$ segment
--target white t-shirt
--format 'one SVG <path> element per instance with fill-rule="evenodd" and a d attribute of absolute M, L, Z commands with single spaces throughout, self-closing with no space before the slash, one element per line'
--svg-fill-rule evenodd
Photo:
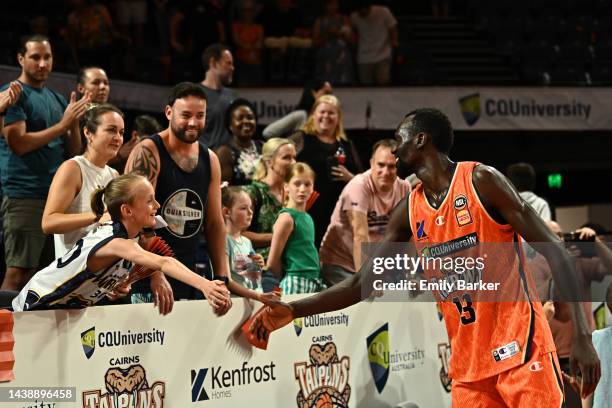
<path fill-rule="evenodd" d="M 384 193 L 376 190 L 371 177 L 371 169 L 355 176 L 344 188 L 336 204 L 326 233 L 322 241 L 319 254 L 321 263 L 340 266 L 350 271 L 354 271 L 353 250 L 353 231 L 347 214 L 348 210 L 364 213 L 367 217 L 369 242 L 377 242 L 383 239 L 391 212 L 399 202 L 404 197 L 410 192 L 410 184 L 406 181 L 397 178 L 391 191 Z"/>
<path fill-rule="evenodd" d="M 118 172 L 114 169 L 108 166 L 101 168 L 97 167 L 83 156 L 76 156 L 70 159 L 76 162 L 81 170 L 82 184 L 79 192 L 73 201 L 65 212 L 67 214 L 77 214 L 91 212 L 91 195 L 94 190 L 99 187 L 105 187 L 110 181 L 118 176 Z M 63 234 L 54 234 L 55 253 L 55 257 L 59 258 L 68 252 L 80 238 L 84 237 L 90 231 L 94 228 L 96 224 L 91 225 Z"/>
<path fill-rule="evenodd" d="M 353 28 L 357 31 L 359 39 L 358 44 L 357 62 L 361 64 L 376 63 L 391 57 L 392 50 L 391 45 L 391 39 L 389 33 L 389 29 L 397 25 L 397 21 L 388 8 L 384 6 L 373 5 L 368 15 L 364 18 L 357 12 L 353 12 L 350 18 Z"/>

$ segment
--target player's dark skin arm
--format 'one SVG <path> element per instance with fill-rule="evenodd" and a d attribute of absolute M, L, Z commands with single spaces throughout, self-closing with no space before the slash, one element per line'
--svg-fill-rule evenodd
<path fill-rule="evenodd" d="M 362 285 L 372 280 L 373 259 L 383 253 L 382 248 L 386 242 L 405 242 L 409 240 L 412 235 L 408 222 L 409 220 L 408 213 L 407 196 L 395 207 L 389 221 L 384 239 L 380 244 L 380 249 L 377 249 L 362 266 L 359 271 L 351 277 L 346 279 L 330 288 L 313 296 L 290 303 L 294 317 L 300 317 L 342 309 L 357 303 L 362 300 Z M 368 284 L 367 287 L 372 289 L 372 285 Z"/>
<path fill-rule="evenodd" d="M 511 224 L 513 229 L 527 241 L 533 243 L 537 250 L 545 256 L 551 268 L 554 281 L 564 299 L 578 300 L 580 296 L 579 284 L 572 260 L 559 239 L 552 232 L 534 210 L 522 200 L 504 176 L 499 171 L 487 166 L 481 165 L 475 168 L 473 175 L 473 181 L 482 202 L 489 213 L 497 222 Z M 572 342 L 572 371 L 576 372 L 576 361 L 580 362 L 580 370 L 583 380 L 582 395 L 586 396 L 594 391 L 601 374 L 599 361 L 592 345 L 590 333 L 581 303 L 577 302 L 570 303 L 572 321 L 574 328 L 574 338 Z"/>

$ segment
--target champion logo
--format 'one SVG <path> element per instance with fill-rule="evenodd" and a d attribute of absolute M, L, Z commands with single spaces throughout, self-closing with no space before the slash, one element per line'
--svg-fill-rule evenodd
<path fill-rule="evenodd" d="M 435 224 L 438 226 L 440 226 L 444 225 L 446 221 L 444 216 L 437 216 L 435 220 Z"/>
<path fill-rule="evenodd" d="M 532 363 L 531 363 L 529 367 L 530 371 L 535 372 L 537 372 L 543 370 L 544 367 L 540 361 L 536 361 Z"/>

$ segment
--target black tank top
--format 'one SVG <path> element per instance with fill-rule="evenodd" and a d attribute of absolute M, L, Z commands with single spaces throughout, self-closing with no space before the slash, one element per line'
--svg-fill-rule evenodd
<path fill-rule="evenodd" d="M 156 198 L 161 206 L 158 212 L 168 223 L 168 227 L 156 230 L 156 234 L 166 241 L 175 253 L 176 258 L 190 269 L 195 271 L 196 255 L 202 229 L 205 224 L 207 196 L 209 187 L 211 174 L 209 153 L 207 148 L 198 142 L 199 150 L 198 163 L 195 169 L 189 173 L 181 169 L 171 157 L 159 135 L 155 134 L 149 137 L 155 144 L 158 150 L 160 159 L 160 169 L 155 192 Z M 195 298 L 197 290 L 176 280 L 168 277 L 173 289 L 175 299 L 191 299 Z M 147 279 L 145 292 L 150 292 L 150 285 Z M 138 289 L 143 288 L 140 284 Z"/>

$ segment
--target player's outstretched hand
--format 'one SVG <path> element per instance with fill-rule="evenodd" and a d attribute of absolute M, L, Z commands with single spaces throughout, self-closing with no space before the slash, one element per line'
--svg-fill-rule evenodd
<path fill-rule="evenodd" d="M 592 343 L 591 335 L 579 337 L 579 339 L 572 342 L 572 346 L 570 358 L 570 367 L 573 375 L 580 373 L 582 379 L 581 386 L 581 397 L 584 398 L 593 393 L 601 376 L 601 368 L 599 359 Z"/>
<path fill-rule="evenodd" d="M 258 299 L 257 300 L 264 304 L 268 306 L 274 306 L 281 303 L 280 298 L 281 300 L 280 294 L 277 292 L 272 291 L 272 292 L 261 293 L 258 297 Z"/>
<path fill-rule="evenodd" d="M 283 327 L 289 323 L 294 319 L 293 312 L 291 305 L 283 302 L 279 302 L 274 305 L 266 307 L 264 311 L 253 318 L 249 331 L 257 337 L 261 341 L 267 341 L 269 334 L 273 331 Z"/>

